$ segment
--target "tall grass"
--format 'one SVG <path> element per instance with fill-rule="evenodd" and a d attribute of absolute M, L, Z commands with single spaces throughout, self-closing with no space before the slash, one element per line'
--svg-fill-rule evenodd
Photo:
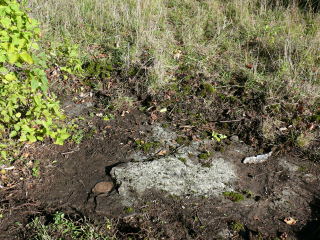
<path fill-rule="evenodd" d="M 38 19 L 43 25 L 46 37 L 51 41 L 68 38 L 85 46 L 92 44 L 108 45 L 121 49 L 124 66 L 128 70 L 133 66 L 139 66 L 147 70 L 146 83 L 150 85 L 150 89 L 155 89 L 174 79 L 179 66 L 185 65 L 213 80 L 222 78 L 227 82 L 231 72 L 244 71 L 250 75 L 249 85 L 257 82 L 269 85 L 271 97 L 275 97 L 285 89 L 290 92 L 309 96 L 313 99 L 318 92 L 320 55 L 320 14 L 302 11 L 294 4 L 285 6 L 278 2 L 274 8 L 268 0 L 258 1 L 241 0 L 219 1 L 206 0 L 202 1 L 184 0 L 126 0 L 122 1 L 108 0 L 104 1 L 96 0 L 72 0 L 68 1 L 56 0 L 41 1 L 37 0 L 31 0 L 29 6 L 34 17 Z M 245 66 L 253 63 L 253 71 L 248 71 Z M 176 53 L 181 51 L 181 57 L 177 60 Z"/>
<path fill-rule="evenodd" d="M 294 139 L 309 131 L 306 123 L 296 125 L 296 122 L 319 119 L 320 89 L 320 15 L 312 0 L 287 1 L 283 0 L 197 0 L 72 0 L 68 1 L 58 0 L 29 0 L 29 6 L 34 17 L 42 23 L 46 41 L 58 41 L 66 38 L 80 44 L 83 56 L 88 55 L 93 46 L 116 50 L 122 79 L 141 83 L 149 94 L 157 94 L 162 89 L 173 86 L 179 86 L 172 89 L 177 90 L 182 83 L 188 81 L 189 89 L 199 87 L 203 81 L 218 88 L 229 89 L 240 84 L 244 93 L 250 92 L 264 98 L 264 117 L 262 130 L 264 137 L 273 139 L 274 134 L 268 134 L 283 125 L 304 126 L 296 133 Z M 209 107 L 214 107 L 214 99 L 207 101 Z M 234 96 L 242 101 L 246 106 L 246 98 Z M 299 114 L 303 116 L 299 121 Z M 300 105 L 304 107 L 301 112 Z"/>

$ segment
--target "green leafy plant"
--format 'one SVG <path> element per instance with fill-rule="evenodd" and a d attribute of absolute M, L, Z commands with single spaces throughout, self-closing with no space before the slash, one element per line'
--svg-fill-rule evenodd
<path fill-rule="evenodd" d="M 105 121 L 113 120 L 115 118 L 113 114 L 105 114 L 102 119 Z"/>
<path fill-rule="evenodd" d="M 67 74 L 78 75 L 80 76 L 83 72 L 82 66 L 83 64 L 81 59 L 79 55 L 79 47 L 77 44 L 69 43 L 71 42 L 65 40 L 64 42 L 54 43 L 48 48 L 47 52 L 51 63 L 55 63 L 60 66 L 59 67 L 63 74 L 64 78 L 68 78 Z"/>
<path fill-rule="evenodd" d="M 46 136 L 54 139 L 56 144 L 62 144 L 69 136 L 66 128 L 60 128 L 58 122 L 64 119 L 64 115 L 60 111 L 59 104 L 54 95 L 48 92 L 48 81 L 44 70 L 46 66 L 46 60 L 45 56 L 39 52 L 39 48 L 36 42 L 39 40 L 40 30 L 36 21 L 28 17 L 26 13 L 20 10 L 20 4 L 13 0 L 0 0 L 0 144 L 1 158 L 7 158 L 7 151 L 8 145 L 13 145 L 17 140 L 20 142 L 31 142 L 42 141 Z"/>
<path fill-rule="evenodd" d="M 212 131 L 211 135 L 211 139 L 216 141 L 218 142 L 222 142 L 220 141 L 227 138 L 227 136 L 219 133 L 217 133 L 214 131 Z"/>
<path fill-rule="evenodd" d="M 32 176 L 36 177 L 40 177 L 40 168 L 39 164 L 40 166 L 40 162 L 39 160 L 35 160 L 33 163 L 32 172 Z"/>
<path fill-rule="evenodd" d="M 231 229 L 236 232 L 244 231 L 245 229 L 244 225 L 242 223 L 235 221 L 237 222 L 232 222 L 231 225 Z"/>

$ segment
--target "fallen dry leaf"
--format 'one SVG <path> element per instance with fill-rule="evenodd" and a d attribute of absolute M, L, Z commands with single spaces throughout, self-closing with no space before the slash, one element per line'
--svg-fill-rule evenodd
<path fill-rule="evenodd" d="M 153 111 L 150 116 L 152 121 L 154 121 L 158 119 L 158 117 Z"/>
<path fill-rule="evenodd" d="M 310 131 L 315 129 L 316 127 L 317 126 L 313 123 L 312 123 L 308 125 L 308 128 Z"/>
<path fill-rule="evenodd" d="M 296 221 L 295 219 L 291 217 L 288 217 L 284 219 L 284 222 L 289 225 L 295 225 L 297 223 L 297 219 Z"/>
<path fill-rule="evenodd" d="M 121 116 L 123 117 L 127 114 L 129 114 L 129 111 L 122 111 Z"/>
<path fill-rule="evenodd" d="M 258 216 L 254 216 L 253 219 L 257 221 L 260 221 L 260 218 Z"/>
<path fill-rule="evenodd" d="M 167 108 L 163 108 L 159 110 L 160 113 L 164 113 L 167 112 Z"/>
<path fill-rule="evenodd" d="M 197 136 L 193 135 L 192 136 L 192 140 L 195 141 L 199 141 L 200 140 Z"/>
<path fill-rule="evenodd" d="M 8 181 L 8 177 L 4 175 L 0 175 L 2 176 L 0 177 L 2 182 L 6 182 L 7 179 Z"/>
<path fill-rule="evenodd" d="M 246 68 L 251 69 L 253 68 L 253 64 L 246 64 Z"/>
<path fill-rule="evenodd" d="M 30 155 L 30 153 L 28 152 L 26 152 L 22 154 L 23 159 L 24 158 L 28 158 Z"/>
<path fill-rule="evenodd" d="M 288 234 L 284 232 L 284 233 L 281 234 L 280 237 L 281 240 L 286 240 L 288 238 Z"/>
<path fill-rule="evenodd" d="M 157 154 L 157 155 L 162 156 L 166 155 L 167 154 L 167 150 L 160 150 Z"/>
<path fill-rule="evenodd" d="M 180 59 L 182 55 L 182 51 L 181 50 L 177 50 L 176 52 L 175 50 L 174 56 L 173 56 L 175 60 L 176 60 Z"/>
<path fill-rule="evenodd" d="M 109 55 L 105 54 L 101 53 L 102 54 L 98 54 L 96 57 L 97 59 L 104 58 L 105 58 Z"/>

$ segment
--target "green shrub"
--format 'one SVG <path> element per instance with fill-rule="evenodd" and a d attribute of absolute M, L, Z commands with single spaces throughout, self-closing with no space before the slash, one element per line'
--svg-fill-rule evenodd
<path fill-rule="evenodd" d="M 13 0 L 0 0 L 0 148 L 2 159 L 7 158 L 7 148 L 17 142 L 31 142 L 41 141 L 48 137 L 52 138 L 56 144 L 63 144 L 63 141 L 69 137 L 66 128 L 60 128 L 59 123 L 64 117 L 59 108 L 59 103 L 52 94 L 48 93 L 48 81 L 44 70 L 46 67 L 46 60 L 45 55 L 40 52 L 36 43 L 39 39 L 40 35 L 40 30 L 36 21 L 28 17 L 26 13 L 20 10 L 20 4 Z"/>
<path fill-rule="evenodd" d="M 79 46 L 67 40 L 65 40 L 61 42 L 57 42 L 50 44 L 50 47 L 48 47 L 48 55 L 51 64 L 55 63 L 58 64 L 60 69 L 66 78 L 67 78 L 67 74 L 77 75 L 81 76 L 83 72 L 82 66 L 83 64 L 80 58 L 79 53 Z"/>

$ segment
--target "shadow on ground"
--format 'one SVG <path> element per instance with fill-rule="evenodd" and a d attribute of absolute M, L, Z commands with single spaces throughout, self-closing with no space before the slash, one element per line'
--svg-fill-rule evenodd
<path fill-rule="evenodd" d="M 319 240 L 320 238 L 320 198 L 316 198 L 310 203 L 311 211 L 311 219 L 307 224 L 301 231 L 298 235 L 299 240 Z"/>

